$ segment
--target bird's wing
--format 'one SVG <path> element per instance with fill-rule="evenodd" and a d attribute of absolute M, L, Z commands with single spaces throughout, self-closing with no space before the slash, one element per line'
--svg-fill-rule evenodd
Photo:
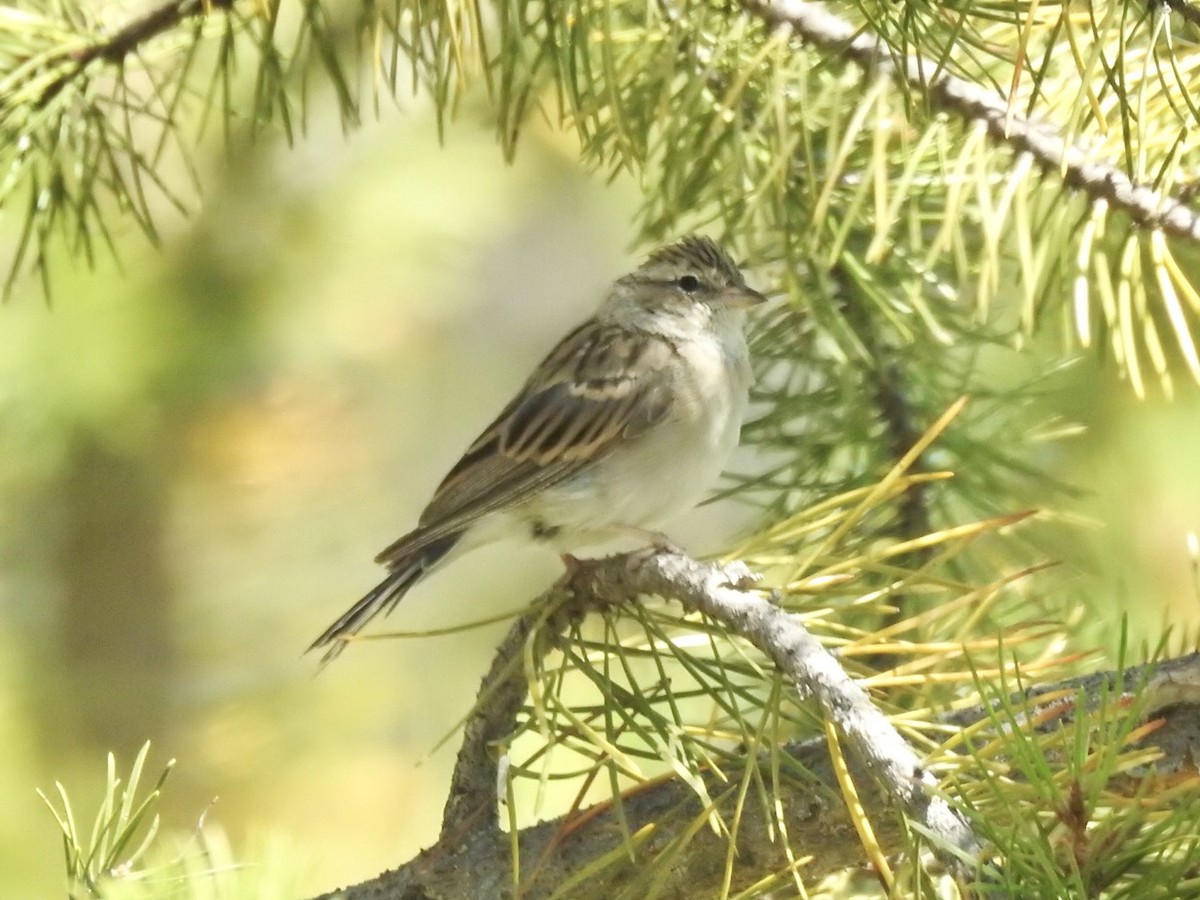
<path fill-rule="evenodd" d="M 478 438 L 442 482 L 421 517 L 419 527 L 384 550 L 376 560 L 393 566 L 440 537 L 460 531 L 483 514 L 515 504 L 566 478 L 612 451 L 615 447 L 665 419 L 671 412 L 673 388 L 659 373 L 670 365 L 677 352 L 669 340 L 591 319 L 566 337 L 538 368 L 519 394 Z"/>

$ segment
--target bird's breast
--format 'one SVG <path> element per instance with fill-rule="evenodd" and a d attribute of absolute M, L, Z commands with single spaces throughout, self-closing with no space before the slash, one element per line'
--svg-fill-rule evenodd
<path fill-rule="evenodd" d="M 678 358 L 682 364 L 672 375 L 673 408 L 666 419 L 599 460 L 595 465 L 548 491 L 535 503 L 537 515 L 561 525 L 566 534 L 617 525 L 656 530 L 674 516 L 695 506 L 714 486 L 737 444 L 748 401 L 750 373 L 745 344 L 738 331 L 737 340 L 726 341 L 714 336 L 681 343 Z"/>

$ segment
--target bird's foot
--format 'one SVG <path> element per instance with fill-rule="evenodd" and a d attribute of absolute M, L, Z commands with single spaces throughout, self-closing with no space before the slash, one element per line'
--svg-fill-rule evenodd
<path fill-rule="evenodd" d="M 567 552 L 562 552 L 559 555 L 565 570 L 564 578 L 570 579 L 575 576 L 583 567 L 586 562 L 586 560 Z"/>

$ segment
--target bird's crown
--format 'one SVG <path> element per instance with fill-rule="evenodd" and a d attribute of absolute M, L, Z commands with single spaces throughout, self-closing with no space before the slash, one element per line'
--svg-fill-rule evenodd
<path fill-rule="evenodd" d="M 726 283 L 733 284 L 741 283 L 742 276 L 738 266 L 728 254 L 712 239 L 701 235 L 688 235 L 675 242 L 659 248 L 651 253 L 642 267 L 644 269 L 687 268 L 699 268 L 713 273 Z"/>

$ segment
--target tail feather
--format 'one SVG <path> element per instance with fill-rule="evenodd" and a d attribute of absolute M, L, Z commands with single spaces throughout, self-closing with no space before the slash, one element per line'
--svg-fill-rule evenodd
<path fill-rule="evenodd" d="M 452 534 L 424 547 L 418 552 L 393 564 L 387 577 L 358 601 L 323 632 L 308 648 L 308 652 L 327 647 L 321 662 L 327 664 L 341 653 L 351 636 L 355 635 L 377 616 L 389 614 L 415 584 L 422 579 L 432 567 L 442 560 L 459 541 L 461 534 Z"/>

